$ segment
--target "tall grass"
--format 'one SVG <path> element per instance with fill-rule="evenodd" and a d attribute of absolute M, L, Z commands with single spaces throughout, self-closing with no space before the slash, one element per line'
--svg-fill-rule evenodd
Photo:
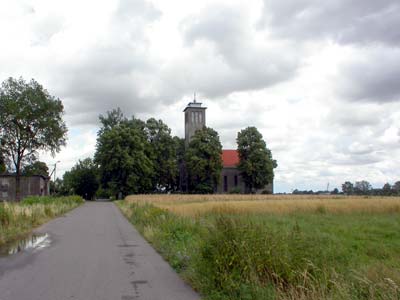
<path fill-rule="evenodd" d="M 400 197 L 376 197 L 354 196 L 348 197 L 344 196 L 298 195 L 199 195 L 167 195 L 163 196 L 157 195 L 136 195 L 127 197 L 125 201 L 139 203 L 150 203 L 156 206 L 170 211 L 179 215 L 194 216 L 217 211 L 224 213 L 235 213 L 239 214 L 248 213 L 262 213 L 283 214 L 317 212 L 335 213 L 339 214 L 350 213 L 400 213 Z"/>
<path fill-rule="evenodd" d="M 164 256 L 179 273 L 208 299 L 372 299 L 400 299 L 400 217 L 398 208 L 399 198 L 327 197 L 290 197 L 258 196 L 252 202 L 246 196 L 223 196 L 188 196 L 184 195 L 175 200 L 171 197 L 136 196 L 117 203 L 128 218 L 138 229 Z M 379 201 L 376 206 L 373 200 Z"/>
<path fill-rule="evenodd" d="M 79 196 L 61 197 L 35 197 L 33 196 L 25 198 L 21 203 L 0 203 L 0 245 L 8 242 L 26 234 L 36 227 L 42 224 L 50 219 L 65 213 L 83 203 L 83 199 Z"/>

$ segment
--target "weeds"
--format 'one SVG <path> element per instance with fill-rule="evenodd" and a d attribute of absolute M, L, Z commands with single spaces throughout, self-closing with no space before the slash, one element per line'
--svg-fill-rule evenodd
<path fill-rule="evenodd" d="M 398 250 L 400 246 L 400 223 L 396 210 L 392 210 L 399 202 L 399 198 L 391 198 L 386 207 L 374 212 L 375 204 L 365 203 L 370 207 L 360 210 L 358 203 L 350 207 L 352 211 L 340 214 L 337 206 L 319 202 L 323 199 L 286 199 L 286 203 L 278 204 L 271 200 L 255 200 L 250 209 L 244 209 L 250 200 L 215 201 L 215 197 L 203 198 L 180 198 L 175 203 L 171 197 L 160 198 L 148 197 L 140 198 L 136 197 L 116 203 L 128 218 L 138 229 L 186 280 L 207 299 L 219 300 L 232 299 L 277 299 L 282 300 L 293 299 L 400 299 L 400 262 Z M 325 201 L 369 201 L 375 198 L 357 198 L 330 198 Z M 291 208 L 281 209 L 293 201 L 297 201 L 297 211 L 293 212 Z M 184 213 L 178 207 L 194 205 L 197 209 Z M 270 208 L 264 209 L 269 205 L 275 206 L 272 214 Z M 261 206 L 256 213 L 252 207 Z M 210 207 L 210 202 L 219 202 L 214 206 Z M 202 205 L 208 208 L 203 210 L 197 208 Z"/>
<path fill-rule="evenodd" d="M 20 203 L 0 203 L 0 245 L 24 235 L 29 232 L 35 227 L 58 215 L 65 213 L 84 202 L 80 196 L 72 196 L 70 197 L 27 197 Z"/>

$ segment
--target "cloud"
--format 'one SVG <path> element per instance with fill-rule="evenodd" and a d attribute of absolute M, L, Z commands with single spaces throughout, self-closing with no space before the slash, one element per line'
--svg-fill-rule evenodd
<path fill-rule="evenodd" d="M 395 46 L 400 46 L 400 32 L 395 29 L 400 27 L 400 3 L 396 0 L 356 0 L 351 2 L 344 0 L 327 0 L 323 1 L 313 0 L 300 0 L 296 1 L 284 0 L 264 0 L 264 7 L 260 25 L 268 27 L 274 36 L 284 36 L 290 38 L 311 40 L 328 38 L 342 44 L 381 44 Z"/>
<path fill-rule="evenodd" d="M 281 82 L 288 80 L 294 76 L 299 65 L 300 57 L 299 53 L 287 55 L 285 50 L 291 46 L 282 41 L 269 40 L 255 29 L 249 14 L 243 6 L 228 6 L 214 5 L 208 7 L 199 13 L 191 16 L 181 23 L 185 48 L 184 55 L 178 59 L 166 70 L 166 74 L 182 74 L 175 83 L 179 87 L 198 88 L 205 96 L 214 98 L 228 95 L 234 92 L 256 90 L 266 88 Z"/>
<path fill-rule="evenodd" d="M 337 84 L 336 89 L 340 96 L 353 101 L 369 101 L 381 103 L 395 101 L 400 101 L 400 86 L 399 82 L 400 74 L 400 48 L 390 48 L 374 47 L 374 48 L 355 50 L 353 56 L 339 66 L 340 70 L 336 79 Z"/>
<path fill-rule="evenodd" d="M 47 158 L 47 162 L 61 160 L 60 171 L 69 169 L 78 160 L 94 154 L 98 115 L 118 106 L 129 116 L 134 115 L 143 119 L 151 117 L 161 118 L 171 127 L 174 134 L 183 137 L 183 109 L 195 92 L 207 107 L 207 124 L 219 132 L 224 148 L 235 148 L 237 132 L 248 126 L 257 126 L 278 162 L 275 185 L 278 191 L 289 191 L 294 188 L 319 190 L 326 188 L 327 182 L 339 187 L 342 182 L 365 179 L 377 184 L 399 180 L 399 171 L 392 166 L 400 164 L 400 93 L 398 81 L 400 77 L 399 2 L 394 0 L 319 1 L 313 0 L 264 0 L 210 0 L 195 2 L 148 0 L 97 0 L 42 1 L 16 1 L 0 1 L 0 33 L 4 41 L 0 53 L 0 78 L 15 77 L 34 78 L 64 103 L 70 135 L 67 147 L 55 158 Z"/>

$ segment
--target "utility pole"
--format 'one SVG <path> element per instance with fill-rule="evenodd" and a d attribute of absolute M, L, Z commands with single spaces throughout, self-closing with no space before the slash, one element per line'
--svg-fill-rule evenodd
<path fill-rule="evenodd" d="M 51 177 L 54 173 L 54 184 L 55 186 L 56 176 L 56 169 L 57 163 L 60 163 L 60 161 L 58 161 L 54 163 L 54 167 L 52 172 L 51 173 L 49 177 L 51 178 Z"/>

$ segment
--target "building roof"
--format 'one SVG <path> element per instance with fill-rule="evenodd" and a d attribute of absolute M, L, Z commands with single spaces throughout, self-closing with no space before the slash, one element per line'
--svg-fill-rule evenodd
<path fill-rule="evenodd" d="M 203 110 L 207 109 L 206 107 L 202 107 L 202 103 L 200 102 L 195 101 L 193 102 L 189 102 L 185 109 L 183 111 L 184 113 L 187 109 L 191 108 L 202 109 L 205 109 Z"/>
<path fill-rule="evenodd" d="M 45 176 L 37 174 L 31 175 L 25 175 L 21 174 L 20 176 L 21 178 L 26 177 L 40 177 L 46 180 L 49 180 L 50 178 L 49 176 Z M 0 173 L 0 177 L 16 177 L 16 174 L 14 173 L 4 172 L 6 173 Z"/>
<path fill-rule="evenodd" d="M 238 150 L 222 150 L 222 155 L 221 153 L 223 163 L 223 167 L 236 167 L 239 163 L 239 155 L 237 151 Z"/>

